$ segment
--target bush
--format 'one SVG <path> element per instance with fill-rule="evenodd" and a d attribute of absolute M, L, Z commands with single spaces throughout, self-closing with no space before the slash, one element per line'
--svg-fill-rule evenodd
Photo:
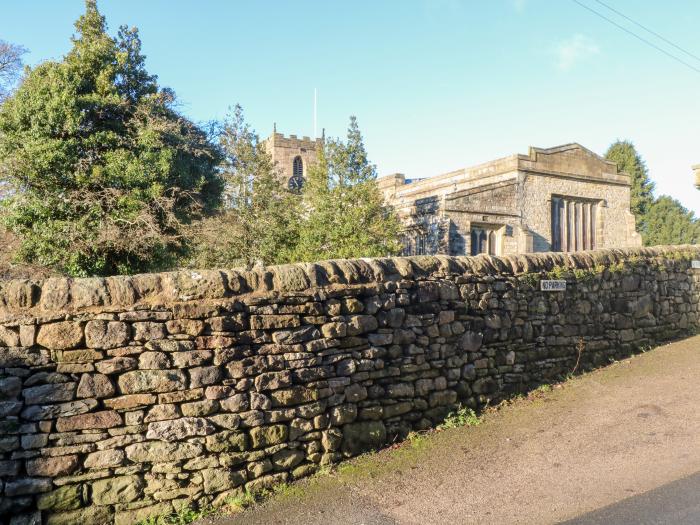
<path fill-rule="evenodd" d="M 46 62 L 29 71 L 16 91 L 0 108 L 0 177 L 14 184 L 12 196 L 4 202 L 6 226 L 20 238 L 19 259 L 50 267 L 75 276 L 102 275 L 161 269 L 172 265 L 188 248 L 183 226 L 219 206 L 223 186 L 216 170 L 220 157 L 218 149 L 209 142 L 207 134 L 175 111 L 173 92 L 159 88 L 155 77 L 146 72 L 137 30 L 121 27 L 117 39 L 110 37 L 94 0 L 86 0 L 86 13 L 77 21 L 72 50 L 59 62 Z"/>

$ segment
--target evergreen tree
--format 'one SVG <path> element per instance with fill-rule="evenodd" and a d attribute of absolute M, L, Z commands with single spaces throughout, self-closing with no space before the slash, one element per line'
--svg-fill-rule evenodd
<path fill-rule="evenodd" d="M 680 202 L 668 196 L 661 196 L 650 208 L 645 217 L 645 244 L 650 246 L 657 245 L 690 244 L 697 244 L 700 240 L 700 222 L 695 218 L 693 213 L 682 206 Z"/>
<path fill-rule="evenodd" d="M 300 216 L 300 199 L 285 188 L 269 154 L 244 119 L 242 108 L 237 105 L 232 114 L 224 121 L 219 138 L 221 150 L 224 154 L 222 173 L 226 184 L 225 197 L 226 206 L 217 216 L 203 222 L 199 237 L 200 241 L 195 258 L 191 262 L 192 266 L 221 267 L 258 264 L 278 264 L 290 261 L 292 252 L 297 241 Z"/>
<path fill-rule="evenodd" d="M 398 253 L 400 249 L 398 235 L 400 224 L 393 210 L 386 207 L 376 184 L 376 168 L 368 160 L 360 131 L 355 117 L 351 117 L 346 142 L 335 139 L 327 140 L 319 154 L 317 163 L 309 168 L 305 187 L 302 195 L 306 216 L 301 226 L 299 243 L 294 255 L 297 260 L 311 261 L 322 259 L 385 256 Z"/>
<path fill-rule="evenodd" d="M 644 236 L 645 224 L 645 216 L 649 211 L 654 202 L 653 192 L 654 184 L 650 179 L 645 162 L 636 150 L 632 142 L 627 140 L 623 141 L 619 140 L 611 145 L 605 154 L 605 158 L 616 163 L 621 171 L 630 175 L 631 181 L 631 211 L 635 216 L 638 231 Z"/>
<path fill-rule="evenodd" d="M 0 178 L 8 178 L 17 188 L 7 207 L 5 222 L 21 239 L 20 258 L 76 275 L 106 275 L 167 267 L 187 248 L 182 225 L 219 205 L 223 185 L 215 169 L 219 161 L 218 149 L 210 143 L 207 134 L 175 111 L 173 92 L 159 88 L 155 77 L 146 72 L 137 29 L 120 28 L 117 39 L 108 36 L 104 18 L 98 11 L 95 0 L 86 0 L 86 13 L 77 21 L 73 47 L 61 62 L 46 62 L 29 71 L 18 89 L 0 108 Z"/>

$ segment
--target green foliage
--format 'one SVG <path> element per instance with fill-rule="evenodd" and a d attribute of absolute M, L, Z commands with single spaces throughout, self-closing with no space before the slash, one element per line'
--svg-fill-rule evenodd
<path fill-rule="evenodd" d="M 482 420 L 475 412 L 475 411 L 467 407 L 460 406 L 457 410 L 449 413 L 443 422 L 437 427 L 439 430 L 443 430 L 466 426 L 476 426 L 481 424 Z"/>
<path fill-rule="evenodd" d="M 203 518 L 217 515 L 218 511 L 209 507 L 202 509 L 196 509 L 189 506 L 185 506 L 175 512 L 166 515 L 152 516 L 138 522 L 137 525 L 188 525 Z"/>
<path fill-rule="evenodd" d="M 231 509 L 238 511 L 244 510 L 253 505 L 262 497 L 262 492 L 255 494 L 246 489 L 246 490 L 231 496 L 226 499 L 225 504 Z"/>
<path fill-rule="evenodd" d="M 86 0 L 86 13 L 77 21 L 72 50 L 59 62 L 45 62 L 28 71 L 17 91 L 0 107 L 0 179 L 12 181 L 16 191 L 5 208 L 5 225 L 22 239 L 18 257 L 74 275 L 101 275 L 158 269 L 170 266 L 187 248 L 183 225 L 218 206 L 223 185 L 215 170 L 220 156 L 204 132 L 175 111 L 173 92 L 158 87 L 155 77 L 146 72 L 137 29 L 120 28 L 116 40 L 107 34 L 105 21 L 98 11 L 95 0 Z"/>
<path fill-rule="evenodd" d="M 631 175 L 631 211 L 635 214 L 638 230 L 642 236 L 645 245 L 650 246 L 665 244 L 696 244 L 700 239 L 700 222 L 695 218 L 693 213 L 684 208 L 678 201 L 668 196 L 662 196 L 655 200 L 652 194 L 654 185 L 649 176 L 648 170 L 645 163 L 630 141 L 617 141 L 610 146 L 606 154 L 606 158 L 617 163 L 620 170 Z"/>
<path fill-rule="evenodd" d="M 522 283 L 534 289 L 537 288 L 538 284 L 540 280 L 540 273 L 530 272 L 532 273 L 528 273 L 520 275 L 519 278 Z"/>
<path fill-rule="evenodd" d="M 654 185 L 649 176 L 648 170 L 644 161 L 636 150 L 632 142 L 627 140 L 624 141 L 618 140 L 609 147 L 605 155 L 606 159 L 617 163 L 619 170 L 630 175 L 631 179 L 631 211 L 636 216 L 637 228 L 643 234 L 645 227 L 645 216 L 649 211 L 654 202 L 653 193 Z"/>
<path fill-rule="evenodd" d="M 311 261 L 324 259 L 385 256 L 399 253 L 400 248 L 398 237 L 400 224 L 393 210 L 387 208 L 377 187 L 375 166 L 369 163 L 356 119 L 351 117 L 346 142 L 335 139 L 327 140 L 319 154 L 317 163 L 310 167 L 302 197 L 303 206 L 306 214 L 299 233 L 299 241 L 292 258 L 301 261 Z"/>
<path fill-rule="evenodd" d="M 605 267 L 601 265 L 597 265 L 593 268 L 585 269 L 574 269 L 573 274 L 574 278 L 579 282 L 586 284 L 591 283 L 605 271 Z"/>
<path fill-rule="evenodd" d="M 399 249 L 398 237 L 399 223 L 393 212 L 385 207 L 376 183 L 376 168 L 369 163 L 356 120 L 352 117 L 346 142 L 330 139 L 319 152 L 318 162 L 308 167 L 305 185 L 300 195 L 288 190 L 264 146 L 245 121 L 238 105 L 224 123 L 220 135 L 220 147 L 224 155 L 223 176 L 226 183 L 226 208 L 214 218 L 203 221 L 193 236 L 199 239 L 198 246 L 188 264 L 196 267 L 265 265 L 336 258 L 369 257 L 396 254 Z"/>
<path fill-rule="evenodd" d="M 700 223 L 694 216 L 693 212 L 686 209 L 676 200 L 668 196 L 661 196 L 650 209 L 645 218 L 645 244 L 650 245 L 675 244 L 697 244 L 700 240 Z"/>
<path fill-rule="evenodd" d="M 548 279 L 559 280 L 565 280 L 571 277 L 571 269 L 567 266 L 554 266 L 550 272 L 549 270 L 546 274 Z"/>
<path fill-rule="evenodd" d="M 533 392 L 536 393 L 546 393 L 551 392 L 553 388 L 550 384 L 542 384 L 535 388 Z"/>
<path fill-rule="evenodd" d="M 216 216 L 201 223 L 196 237 L 200 240 L 189 265 L 200 267 L 227 267 L 259 263 L 264 265 L 284 263 L 292 260 L 291 253 L 297 243 L 299 226 L 302 217 L 299 196 L 292 193 L 285 188 L 269 154 L 244 119 L 242 108 L 238 104 L 224 122 L 218 139 L 224 156 L 222 174 L 226 185 L 225 196 L 226 207 Z"/>

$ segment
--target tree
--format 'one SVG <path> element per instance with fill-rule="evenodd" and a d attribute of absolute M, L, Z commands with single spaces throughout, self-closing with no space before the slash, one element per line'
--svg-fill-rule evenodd
<path fill-rule="evenodd" d="M 646 164 L 635 148 L 632 142 L 627 140 L 618 140 L 609 147 L 605 155 L 606 159 L 617 163 L 619 170 L 630 175 L 631 181 L 631 211 L 635 216 L 638 229 L 644 237 L 645 224 L 645 216 L 653 205 L 654 199 L 653 194 L 654 184 L 650 179 Z"/>
<path fill-rule="evenodd" d="M 302 195 L 306 216 L 301 226 L 299 242 L 294 255 L 297 260 L 311 261 L 322 259 L 385 256 L 398 253 L 400 249 L 398 238 L 400 224 L 394 212 L 385 205 L 376 184 L 376 168 L 368 160 L 360 131 L 355 117 L 351 117 L 346 142 L 336 139 L 327 140 L 319 153 L 318 162 L 309 168 L 306 184 Z"/>
<path fill-rule="evenodd" d="M 661 196 L 650 208 L 645 218 L 645 245 L 697 244 L 700 240 L 700 222 L 695 218 L 693 213 L 682 206 L 680 202 L 668 196 Z"/>
<path fill-rule="evenodd" d="M 13 85 L 17 79 L 22 68 L 22 57 L 27 51 L 24 47 L 0 40 L 0 103 L 6 98 Z"/>
<path fill-rule="evenodd" d="M 73 47 L 61 62 L 46 62 L 27 72 L 17 91 L 0 107 L 0 177 L 12 181 L 17 190 L 6 206 L 5 224 L 21 238 L 20 259 L 52 267 L 72 275 L 102 275 L 167 268 L 188 248 L 183 227 L 193 219 L 219 206 L 223 185 L 216 169 L 221 155 L 205 132 L 174 110 L 174 92 L 159 87 L 156 78 L 146 71 L 137 29 L 120 28 L 117 39 L 108 36 L 104 18 L 98 11 L 95 0 L 86 0 L 86 13 L 77 20 Z"/>
<path fill-rule="evenodd" d="M 245 121 L 241 107 L 237 105 L 224 122 L 219 137 L 220 146 L 223 153 L 222 173 L 226 185 L 225 196 L 225 207 L 217 216 L 203 222 L 198 235 L 200 242 L 195 256 L 189 264 L 201 267 L 289 263 L 298 237 L 298 227 L 300 219 L 300 199 L 285 188 L 271 158 L 256 134 Z"/>

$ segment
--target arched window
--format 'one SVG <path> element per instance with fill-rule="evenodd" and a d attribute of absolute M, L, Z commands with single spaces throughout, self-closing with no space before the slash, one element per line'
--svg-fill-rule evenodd
<path fill-rule="evenodd" d="M 301 157 L 300 156 L 296 156 L 293 161 L 293 176 L 296 177 L 303 177 L 303 162 Z"/>
<path fill-rule="evenodd" d="M 498 253 L 498 234 L 494 229 L 481 227 L 472 227 L 470 235 L 471 246 L 470 255 L 486 254 L 495 255 Z"/>
<path fill-rule="evenodd" d="M 496 255 L 497 250 L 496 243 L 496 235 L 494 231 L 490 231 L 488 235 L 488 253 L 491 255 Z"/>
<path fill-rule="evenodd" d="M 479 233 L 479 253 L 483 254 L 487 254 L 488 252 L 488 244 L 487 246 L 488 238 L 487 233 L 483 230 L 482 229 Z"/>
<path fill-rule="evenodd" d="M 479 254 L 479 234 L 477 229 L 473 228 L 472 227 L 471 234 L 471 255 L 474 256 Z"/>

